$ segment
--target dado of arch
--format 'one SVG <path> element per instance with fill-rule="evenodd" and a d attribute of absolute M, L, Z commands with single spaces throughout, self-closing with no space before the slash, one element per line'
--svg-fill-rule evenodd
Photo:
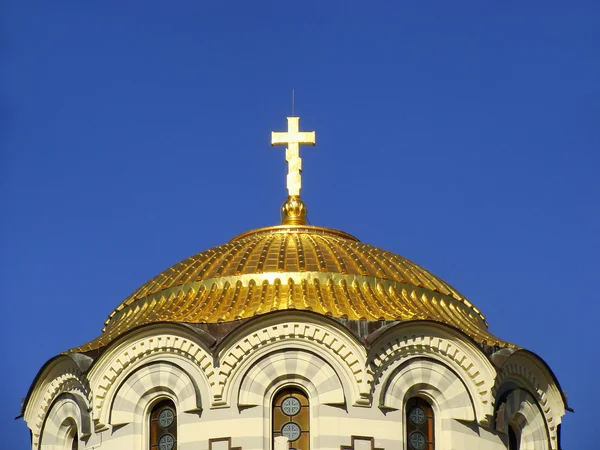
<path fill-rule="evenodd" d="M 299 350 L 321 355 L 334 369 L 345 387 L 351 403 L 359 405 L 368 405 L 370 394 L 366 371 L 366 351 L 360 343 L 335 321 L 309 313 L 299 312 L 291 316 L 289 311 L 285 314 L 270 314 L 265 317 L 259 317 L 241 326 L 223 341 L 217 351 L 219 362 L 219 385 L 214 386 L 213 406 L 229 405 L 233 387 L 254 363 L 267 355 L 278 350 Z"/>
<path fill-rule="evenodd" d="M 287 381 L 295 381 L 306 387 L 310 386 L 312 404 L 344 405 L 345 401 L 343 386 L 336 372 L 325 360 L 310 352 L 297 350 L 280 350 L 267 355 L 257 362 L 245 373 L 241 383 L 238 400 L 238 406 L 254 406 L 263 405 L 273 387 Z"/>
<path fill-rule="evenodd" d="M 110 409 L 109 422 L 113 426 L 126 424 L 134 422 L 144 423 L 144 404 L 150 402 L 160 393 L 168 394 L 168 397 L 173 399 L 178 411 L 185 412 L 196 412 L 202 409 L 200 392 L 194 379 L 178 365 L 162 361 L 152 363 L 139 368 L 127 377 L 117 390 Z"/>
<path fill-rule="evenodd" d="M 110 405 L 118 389 L 127 377 L 141 367 L 157 361 L 171 363 L 182 368 L 195 382 L 201 396 L 209 397 L 210 385 L 215 382 L 215 372 L 210 354 L 199 340 L 198 335 L 185 327 L 171 324 L 160 324 L 162 325 L 145 327 L 125 336 L 115 345 L 109 348 L 89 373 L 90 385 L 94 393 L 93 404 L 94 420 L 98 429 L 102 429 L 109 421 Z"/>
<path fill-rule="evenodd" d="M 416 396 L 420 396 L 430 399 L 437 407 L 440 419 L 453 419 L 467 421 L 475 421 L 475 414 L 472 399 L 463 381 L 448 367 L 434 360 L 417 357 L 413 357 L 403 362 L 389 375 L 384 383 L 380 398 L 380 408 L 402 410 L 408 399 Z"/>
<path fill-rule="evenodd" d="M 45 419 L 40 437 L 39 443 L 41 450 L 49 450 L 57 448 L 71 448 L 71 444 L 69 441 L 75 439 L 84 440 L 91 435 L 91 422 L 87 406 L 87 401 L 77 393 L 63 393 L 57 398 L 48 412 Z"/>
<path fill-rule="evenodd" d="M 373 341 L 369 355 L 369 365 L 372 371 L 374 392 L 381 388 L 382 378 L 389 368 L 404 359 L 418 355 L 438 361 L 452 369 L 464 383 L 473 402 L 477 422 L 485 426 L 490 425 L 493 415 L 493 401 L 492 390 L 496 373 L 495 369 L 487 357 L 467 338 L 460 332 L 448 326 L 433 322 L 417 321 L 399 323 L 386 330 Z"/>
<path fill-rule="evenodd" d="M 537 403 L 531 394 L 523 389 L 515 389 L 510 392 L 499 406 L 496 421 L 497 425 L 496 429 L 508 435 L 510 425 L 515 427 L 520 435 L 519 439 L 520 443 L 519 450 L 529 450 L 548 449 L 548 431 L 544 417 Z"/>

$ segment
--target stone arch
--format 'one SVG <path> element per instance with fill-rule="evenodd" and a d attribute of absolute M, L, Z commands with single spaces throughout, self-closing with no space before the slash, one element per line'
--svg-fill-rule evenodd
<path fill-rule="evenodd" d="M 156 362 L 171 363 L 179 367 L 192 379 L 196 381 L 196 387 L 202 395 L 208 397 L 211 384 L 215 383 L 215 372 L 211 355 L 195 333 L 183 326 L 171 324 L 159 324 L 140 329 L 123 337 L 120 341 L 112 345 L 92 368 L 88 376 L 94 394 L 92 407 L 95 421 L 98 429 L 102 429 L 109 421 L 109 415 L 116 392 L 126 378 L 140 367 Z"/>
<path fill-rule="evenodd" d="M 172 397 L 178 412 L 196 412 L 202 409 L 200 392 L 194 379 L 184 370 L 175 364 L 162 361 L 148 364 L 139 368 L 129 375 L 118 388 L 112 402 L 109 415 L 109 423 L 114 426 L 128 424 L 136 421 L 143 422 L 143 411 L 145 406 L 163 393 L 167 393 L 170 399 Z"/>
<path fill-rule="evenodd" d="M 434 360 L 416 357 L 404 362 L 388 376 L 380 395 L 380 408 L 402 410 L 408 399 L 415 396 L 424 396 L 437 406 L 439 419 L 453 419 L 467 421 L 475 421 L 475 414 L 472 399 L 463 381 L 448 367 Z"/>
<path fill-rule="evenodd" d="M 496 420 L 496 430 L 508 435 L 508 428 L 512 425 L 517 427 L 520 433 L 520 450 L 528 450 L 549 449 L 548 431 L 544 416 L 539 406 L 531 394 L 523 389 L 518 388 L 509 392 L 504 399 L 499 405 Z"/>
<path fill-rule="evenodd" d="M 414 321 L 400 323 L 392 326 L 376 337 L 371 346 L 368 362 L 372 379 L 372 391 L 375 395 L 391 370 L 407 358 L 421 356 L 437 361 L 451 369 L 462 381 L 468 392 L 473 404 L 475 413 L 475 419 L 480 425 L 489 426 L 492 421 L 494 400 L 492 390 L 497 372 L 487 357 L 462 333 L 448 326 L 433 322 Z"/>
<path fill-rule="evenodd" d="M 494 387 L 493 394 L 496 399 L 503 399 L 512 389 L 523 388 L 534 398 L 548 429 L 548 434 L 551 448 L 555 450 L 559 448 L 558 437 L 558 429 L 565 411 L 565 404 L 560 389 L 554 376 L 545 363 L 534 353 L 522 349 L 513 353 L 504 361 Z"/>
<path fill-rule="evenodd" d="M 346 330 L 332 320 L 304 312 L 298 312 L 290 316 L 290 310 L 285 314 L 272 314 L 267 317 L 260 317 L 240 327 L 223 341 L 217 352 L 219 364 L 218 384 L 213 386 L 213 406 L 228 405 L 237 385 L 250 366 L 265 356 L 278 350 L 300 350 L 321 355 L 335 370 L 346 390 L 348 401 L 359 406 L 370 405 L 369 388 L 366 370 L 366 352 L 363 346 Z"/>
<path fill-rule="evenodd" d="M 81 405 L 81 410 L 87 412 L 91 396 L 89 386 L 79 367 L 73 359 L 65 355 L 61 355 L 50 360 L 40 371 L 36 379 L 36 383 L 31 387 L 32 394 L 28 399 L 24 414 L 25 419 L 32 431 L 32 448 L 39 447 L 43 427 L 51 408 L 58 399 L 66 394 L 72 395 L 74 399 L 77 399 L 76 403 Z"/>
<path fill-rule="evenodd" d="M 77 393 L 63 393 L 54 401 L 46 416 L 42 428 L 39 440 L 39 445 L 42 450 L 62 450 L 67 448 L 71 448 L 67 441 L 76 433 L 78 440 L 84 440 L 88 438 L 92 431 L 91 426 L 91 422 L 87 406 L 87 401 Z"/>
<path fill-rule="evenodd" d="M 244 374 L 240 387 L 238 401 L 238 406 L 254 406 L 263 405 L 268 392 L 272 390 L 274 386 L 285 380 L 302 380 L 304 385 L 308 382 L 311 386 L 310 390 L 313 404 L 344 405 L 345 401 L 343 386 L 334 369 L 322 358 L 310 352 L 298 350 L 289 350 L 287 351 L 276 351 L 265 356 L 256 363 Z"/>

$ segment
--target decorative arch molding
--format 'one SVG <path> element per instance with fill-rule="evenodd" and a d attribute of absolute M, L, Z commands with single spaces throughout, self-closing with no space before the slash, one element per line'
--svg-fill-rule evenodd
<path fill-rule="evenodd" d="M 418 357 L 412 357 L 393 370 L 387 377 L 380 396 L 380 408 L 402 410 L 408 399 L 417 396 L 424 396 L 434 403 L 441 419 L 453 419 L 467 421 L 475 421 L 475 413 L 472 399 L 464 383 L 453 370 L 437 361 Z"/>
<path fill-rule="evenodd" d="M 219 365 L 218 383 L 211 385 L 213 396 L 213 406 L 220 407 L 230 404 L 233 387 L 254 362 L 277 350 L 302 350 L 323 356 L 335 369 L 342 382 L 346 381 L 351 393 L 350 401 L 359 406 L 366 406 L 370 404 L 370 392 L 366 367 L 366 351 L 359 342 L 338 324 L 325 318 L 318 317 L 313 314 L 299 312 L 290 317 L 289 310 L 286 315 L 274 314 L 264 317 L 260 317 L 240 327 L 225 340 L 217 350 Z"/>
<path fill-rule="evenodd" d="M 87 382 L 75 361 L 66 355 L 60 355 L 45 368 L 38 376 L 38 380 L 29 399 L 25 410 L 24 417 L 32 432 L 32 448 L 38 448 L 44 424 L 47 419 L 50 409 L 60 396 L 68 393 L 77 399 L 77 404 L 81 404 L 86 413 L 91 400 L 91 391 Z"/>
<path fill-rule="evenodd" d="M 196 380 L 196 387 L 200 393 L 208 395 L 210 386 L 216 383 L 216 375 L 211 354 L 197 339 L 193 332 L 184 327 L 171 324 L 160 324 L 156 326 L 146 327 L 126 336 L 109 349 L 93 367 L 89 374 L 91 388 L 94 393 L 92 408 L 97 429 L 102 429 L 109 421 L 109 413 L 112 407 L 112 402 L 117 392 L 124 380 L 141 367 L 159 361 L 173 364 L 180 367 L 190 378 Z"/>
<path fill-rule="evenodd" d="M 178 411 L 185 412 L 198 412 L 202 409 L 200 392 L 196 383 L 192 377 L 178 365 L 165 362 L 154 362 L 139 368 L 127 377 L 117 390 L 112 402 L 109 415 L 109 423 L 114 426 L 127 424 L 135 421 L 143 422 L 143 412 L 140 408 L 143 399 L 153 398 L 160 393 L 168 393 L 173 399 Z"/>
<path fill-rule="evenodd" d="M 462 380 L 473 402 L 475 413 L 475 421 L 484 426 L 490 426 L 493 418 L 493 408 L 494 398 L 492 394 L 492 390 L 497 372 L 490 361 L 480 349 L 461 333 L 447 326 L 432 322 L 414 321 L 401 323 L 392 326 L 375 339 L 369 352 L 368 362 L 372 379 L 372 392 L 377 391 L 389 370 L 406 358 L 421 356 L 438 361 L 452 369 L 457 376 Z"/>
<path fill-rule="evenodd" d="M 516 388 L 522 388 L 533 397 L 547 425 L 551 448 L 555 450 L 559 448 L 558 439 L 558 428 L 565 413 L 565 406 L 562 395 L 553 375 L 542 360 L 537 355 L 525 350 L 519 350 L 508 357 L 502 366 L 492 392 L 496 399 L 500 399 L 506 396 L 508 392 Z"/>
<path fill-rule="evenodd" d="M 77 433 L 78 440 L 85 440 L 90 436 L 92 431 L 91 422 L 87 406 L 87 400 L 82 397 L 79 393 L 63 393 L 54 401 L 45 418 L 39 441 L 39 447 L 43 450 L 50 450 L 67 448 L 67 440 Z"/>
<path fill-rule="evenodd" d="M 311 400 L 313 404 L 344 405 L 345 401 L 344 390 L 341 382 L 335 371 L 324 359 L 310 352 L 298 350 L 279 350 L 265 356 L 254 365 L 245 373 L 241 383 L 238 399 L 238 406 L 254 406 L 263 405 L 273 387 L 285 381 L 296 381 L 301 380 L 302 385 L 311 384 Z"/>
<path fill-rule="evenodd" d="M 525 390 L 517 388 L 509 392 L 499 406 L 496 419 L 496 430 L 508 435 L 510 425 L 518 427 L 520 438 L 520 444 L 519 448 L 522 450 L 536 450 L 549 448 L 548 432 L 544 416 L 537 403 L 531 394 Z"/>

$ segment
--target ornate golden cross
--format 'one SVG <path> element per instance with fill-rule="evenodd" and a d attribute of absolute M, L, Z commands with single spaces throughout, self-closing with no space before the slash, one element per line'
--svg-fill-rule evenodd
<path fill-rule="evenodd" d="M 287 145 L 286 152 L 286 160 L 288 163 L 287 186 L 289 196 L 299 196 L 301 187 L 301 183 L 302 161 L 299 155 L 299 145 L 315 145 L 316 141 L 315 132 L 299 132 L 299 117 L 287 117 L 288 128 L 288 132 L 272 132 L 272 146 L 279 145 Z"/>

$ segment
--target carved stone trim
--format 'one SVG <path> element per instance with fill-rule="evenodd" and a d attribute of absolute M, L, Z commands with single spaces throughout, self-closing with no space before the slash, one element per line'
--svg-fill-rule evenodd
<path fill-rule="evenodd" d="M 298 344 L 303 344 L 315 351 L 327 354 L 332 361 L 336 361 L 344 368 L 354 385 L 355 396 L 354 403 L 365 405 L 370 403 L 364 352 L 360 347 L 341 331 L 333 327 L 322 324 L 297 321 L 289 321 L 284 323 L 276 323 L 267 325 L 244 334 L 225 348 L 219 358 L 220 364 L 217 384 L 213 385 L 213 406 L 217 406 L 229 404 L 228 389 L 236 373 L 240 367 L 248 358 L 272 347 L 285 346 L 285 348 L 294 348 Z"/>
<path fill-rule="evenodd" d="M 91 435 L 91 422 L 87 405 L 87 400 L 80 395 L 69 393 L 62 393 L 56 399 L 48 411 L 42 426 L 41 431 L 33 444 L 33 448 L 40 446 L 43 448 L 52 447 L 58 443 L 61 439 L 65 439 L 66 435 L 70 427 L 75 428 L 79 440 L 85 440 Z"/>
<path fill-rule="evenodd" d="M 552 397 L 559 397 L 560 394 L 553 380 L 544 375 L 539 369 L 535 371 L 535 361 L 527 355 L 532 355 L 528 351 L 526 356 L 519 351 L 511 355 L 506 361 L 502 367 L 494 385 L 492 392 L 496 399 L 503 394 L 506 390 L 510 389 L 511 383 L 528 391 L 536 401 L 547 426 L 550 439 L 550 445 L 553 450 L 558 448 L 557 426 L 561 423 L 564 407 L 558 408 L 556 404 L 559 400 Z"/>
<path fill-rule="evenodd" d="M 212 358 L 207 351 L 191 339 L 187 337 L 171 333 L 151 334 L 146 329 L 146 335 L 134 340 L 127 340 L 112 350 L 101 363 L 95 366 L 91 375 L 94 396 L 93 401 L 94 420 L 97 425 L 97 430 L 107 423 L 107 409 L 104 404 L 106 400 L 117 387 L 114 383 L 120 383 L 123 378 L 133 365 L 141 365 L 146 361 L 150 362 L 154 357 L 162 354 L 176 356 L 193 363 L 205 377 L 209 386 L 214 385 L 216 376 Z"/>
<path fill-rule="evenodd" d="M 508 427 L 512 424 L 519 427 L 520 431 L 520 448 L 524 450 L 532 450 L 544 448 L 548 448 L 548 431 L 544 416 L 532 395 L 524 389 L 515 389 L 509 393 L 498 409 L 496 417 L 496 430 L 508 435 Z"/>
<path fill-rule="evenodd" d="M 30 425 L 32 432 L 32 448 L 38 447 L 44 421 L 52 404 L 59 395 L 72 392 L 79 395 L 86 403 L 86 410 L 90 402 L 90 390 L 82 375 L 74 364 L 69 367 L 61 374 L 53 378 L 51 382 L 45 387 L 45 391 L 39 404 L 32 404 L 31 406 L 37 409 L 35 413 L 35 420 Z"/>
<path fill-rule="evenodd" d="M 322 358 L 312 353 L 293 349 L 271 353 L 254 364 L 244 375 L 239 391 L 238 406 L 253 406 L 262 405 L 271 387 L 281 379 L 292 380 L 298 379 L 305 380 L 313 385 L 315 393 L 314 404 L 345 405 L 345 399 L 343 387 L 334 369 Z"/>
<path fill-rule="evenodd" d="M 465 421 L 473 421 L 475 417 L 473 401 L 463 381 L 450 369 L 439 361 L 425 358 L 415 357 L 406 360 L 393 371 L 387 379 L 385 385 L 380 394 L 380 408 L 402 410 L 408 398 L 421 394 L 431 398 L 438 408 L 442 419 L 446 418 Z"/>
<path fill-rule="evenodd" d="M 373 437 L 357 436 L 352 435 L 354 436 L 351 436 L 351 443 L 349 446 L 345 445 L 340 446 L 340 450 L 355 450 L 355 442 L 358 441 L 367 441 L 371 446 L 370 450 L 385 450 L 382 448 L 375 448 L 375 441 Z"/>
<path fill-rule="evenodd" d="M 133 422 L 136 418 L 136 405 L 150 393 L 169 392 L 174 398 L 177 411 L 182 412 L 196 412 L 201 410 L 201 399 L 199 391 L 194 379 L 182 368 L 174 364 L 158 361 L 136 369 L 119 387 L 112 401 L 110 416 L 110 425 L 123 425 Z M 143 417 L 138 420 L 143 422 Z"/>
<path fill-rule="evenodd" d="M 387 373 L 390 366 L 404 359 L 415 356 L 427 357 L 448 364 L 464 381 L 474 401 L 478 424 L 489 426 L 493 416 L 493 404 L 494 398 L 491 391 L 493 386 L 496 370 L 482 353 L 479 358 L 478 350 L 469 348 L 470 344 L 458 339 L 430 324 L 426 326 L 418 324 L 400 325 L 381 336 L 374 344 L 369 356 L 369 365 L 372 378 L 372 390 L 383 382 L 382 377 Z"/>
<path fill-rule="evenodd" d="M 242 447 L 231 447 L 231 437 L 223 437 L 219 438 L 215 438 L 209 439 L 209 450 L 213 450 L 213 444 L 220 442 L 227 442 L 228 448 L 228 450 L 242 450 Z"/>

